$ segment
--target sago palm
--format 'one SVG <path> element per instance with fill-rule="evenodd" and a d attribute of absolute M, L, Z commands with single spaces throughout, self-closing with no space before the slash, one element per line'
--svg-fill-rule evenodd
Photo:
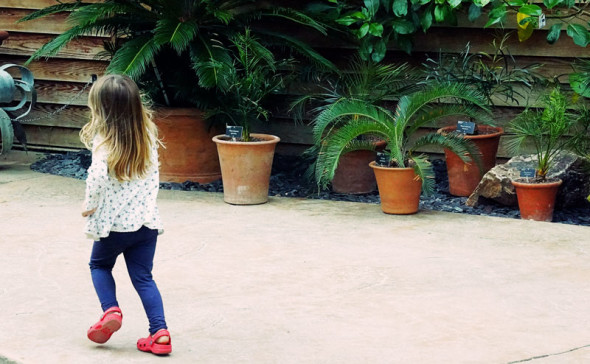
<path fill-rule="evenodd" d="M 581 124 L 581 120 L 588 116 L 587 112 L 577 113 L 568 109 L 568 100 L 558 88 L 554 88 L 549 95 L 545 96 L 545 108 L 540 110 L 532 109 L 526 109 L 509 124 L 508 131 L 513 134 L 507 142 L 507 148 L 513 152 L 520 152 L 527 141 L 531 143 L 537 157 L 536 178 L 542 181 L 546 180 L 549 171 L 553 164 L 556 155 L 561 151 L 574 148 L 575 144 L 582 141 L 580 132 L 572 137 L 567 137 L 568 133 Z"/>
<path fill-rule="evenodd" d="M 472 142 L 457 134 L 444 135 L 433 133 L 417 136 L 419 129 L 442 118 L 461 115 L 490 121 L 489 110 L 482 95 L 461 84 L 434 84 L 423 90 L 418 91 L 400 98 L 396 108 L 393 112 L 383 107 L 356 100 L 346 100 L 336 104 L 320 113 L 316 119 L 313 131 L 316 145 L 319 149 L 318 158 L 315 165 L 315 178 L 320 188 L 325 188 L 333 178 L 341 155 L 350 151 L 362 149 L 374 150 L 374 143 L 357 137 L 363 135 L 374 135 L 385 140 L 387 144 L 386 151 L 389 155 L 390 165 L 403 168 L 412 167 L 423 182 L 423 192 L 429 194 L 434 190 L 433 172 L 427 157 L 417 150 L 427 145 L 439 145 L 452 151 L 466 162 L 479 159 L 479 152 Z"/>
<path fill-rule="evenodd" d="M 156 55 L 165 50 L 173 50 L 179 55 L 184 54 L 188 55 L 201 87 L 216 87 L 224 82 L 222 75 L 231 65 L 232 58 L 227 49 L 233 37 L 248 25 L 267 47 L 285 47 L 323 67 L 334 68 L 333 64 L 296 37 L 277 30 L 272 25 L 279 22 L 305 26 L 325 34 L 325 27 L 300 11 L 266 2 L 247 0 L 106 0 L 98 3 L 86 3 L 79 1 L 54 5 L 37 11 L 22 19 L 26 21 L 65 11 L 71 12 L 68 18 L 70 28 L 35 52 L 28 61 L 54 55 L 73 39 L 90 34 L 110 36 L 113 41 L 105 47 L 115 52 L 107 71 L 113 73 L 124 73 L 136 79 L 144 73 L 146 69 L 155 66 Z"/>

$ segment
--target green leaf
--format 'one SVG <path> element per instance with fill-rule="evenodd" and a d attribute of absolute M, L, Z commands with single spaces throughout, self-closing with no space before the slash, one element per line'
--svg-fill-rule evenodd
<path fill-rule="evenodd" d="M 549 9 L 551 9 L 556 6 L 562 2 L 562 0 L 543 0 L 544 5 Z"/>
<path fill-rule="evenodd" d="M 571 8 L 575 6 L 575 0 L 564 0 L 565 5 L 567 8 Z"/>
<path fill-rule="evenodd" d="M 482 12 L 480 7 L 479 7 L 474 3 L 472 3 L 469 8 L 468 16 L 468 20 L 471 22 L 473 22 L 479 18 L 480 17 Z"/>
<path fill-rule="evenodd" d="M 429 10 L 424 12 L 421 15 L 420 21 L 423 31 L 426 32 L 432 25 L 433 18 L 432 11 Z"/>
<path fill-rule="evenodd" d="M 527 15 L 534 16 L 540 16 L 542 13 L 542 8 L 537 5 L 532 4 L 528 4 L 521 7 L 520 6 L 519 12 Z"/>
<path fill-rule="evenodd" d="M 123 45 L 115 54 L 111 62 L 107 68 L 107 73 L 120 73 L 129 75 L 131 78 L 136 79 L 140 77 L 151 63 L 155 55 L 159 50 L 161 45 L 156 42 L 154 38 L 149 35 L 145 35 L 131 40 L 123 44 Z"/>
<path fill-rule="evenodd" d="M 553 44 L 556 43 L 559 38 L 561 34 L 562 22 L 552 25 L 549 31 L 546 39 L 549 44 Z"/>
<path fill-rule="evenodd" d="M 515 7 L 520 7 L 526 5 L 526 2 L 523 0 L 510 0 L 506 3 L 508 3 L 508 5 Z"/>
<path fill-rule="evenodd" d="M 383 8 L 384 8 L 386 12 L 390 12 L 389 11 L 392 7 L 392 0 L 381 0 L 381 4 Z"/>
<path fill-rule="evenodd" d="M 396 16 L 401 17 L 407 15 L 408 9 L 408 1 L 406 0 L 394 0 L 393 5 L 393 11 Z"/>
<path fill-rule="evenodd" d="M 344 16 L 346 17 L 339 18 L 335 20 L 336 22 L 337 23 L 345 26 L 349 26 L 357 22 L 357 19 L 353 18 L 349 16 Z"/>
<path fill-rule="evenodd" d="M 491 1 L 489 0 L 473 0 L 473 4 L 474 4 L 479 7 L 484 7 Z"/>
<path fill-rule="evenodd" d="M 371 38 L 364 38 L 361 42 L 361 44 L 359 48 L 359 55 L 364 61 L 369 60 L 373 51 L 373 43 L 371 42 Z"/>
<path fill-rule="evenodd" d="M 488 27 L 497 23 L 502 22 L 507 13 L 507 6 L 503 4 L 491 10 L 488 16 L 490 18 L 484 27 Z"/>
<path fill-rule="evenodd" d="M 587 29 L 583 26 L 578 24 L 569 24 L 567 28 L 567 33 L 573 40 L 575 44 L 580 46 L 585 47 L 590 43 L 590 34 Z"/>
<path fill-rule="evenodd" d="M 380 4 L 380 0 L 364 0 L 364 4 L 367 9 L 369 13 L 370 17 L 373 17 L 377 12 L 379 8 Z"/>
<path fill-rule="evenodd" d="M 379 37 L 381 37 L 383 33 L 384 29 L 382 24 L 378 23 L 370 23 L 369 26 L 369 33 L 374 36 Z"/>
<path fill-rule="evenodd" d="M 198 29 L 198 25 L 194 21 L 180 22 L 170 19 L 163 19 L 158 21 L 156 25 L 154 37 L 155 41 L 160 45 L 169 44 L 179 54 L 183 52 L 194 38 Z"/>
<path fill-rule="evenodd" d="M 364 23 L 359 29 L 357 33 L 357 37 L 360 39 L 364 37 L 368 33 L 369 29 L 369 25 L 368 23 Z"/>
<path fill-rule="evenodd" d="M 442 5 L 436 5 L 435 9 L 434 10 L 434 17 L 437 23 L 438 22 L 444 22 L 445 19 L 448 11 L 446 6 Z"/>
<path fill-rule="evenodd" d="M 371 57 L 373 61 L 377 63 L 381 61 L 385 57 L 386 51 L 386 44 L 384 40 L 383 39 L 379 39 L 375 44 Z"/>
<path fill-rule="evenodd" d="M 447 0 L 448 3 L 452 9 L 453 9 L 461 5 L 462 1 L 463 0 Z"/>
<path fill-rule="evenodd" d="M 572 88 L 576 93 L 585 97 L 590 97 L 590 73 L 586 72 L 581 72 L 577 73 L 573 73 L 569 75 L 569 81 Z"/>
<path fill-rule="evenodd" d="M 415 26 L 412 22 L 404 19 L 398 19 L 391 22 L 392 27 L 395 32 L 399 34 L 411 34 L 416 31 Z"/>
<path fill-rule="evenodd" d="M 396 39 L 396 43 L 398 47 L 406 53 L 410 55 L 413 47 L 413 46 L 411 38 L 402 36 Z"/>

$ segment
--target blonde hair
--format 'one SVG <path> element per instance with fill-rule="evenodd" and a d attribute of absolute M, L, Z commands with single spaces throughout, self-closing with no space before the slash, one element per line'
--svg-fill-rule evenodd
<path fill-rule="evenodd" d="M 107 162 L 109 173 L 119 181 L 127 181 L 138 178 L 144 178 L 152 166 L 150 157 L 152 148 L 159 142 L 157 128 L 152 119 L 152 111 L 142 103 L 140 91 L 135 82 L 129 76 L 112 74 L 100 78 L 93 85 L 89 93 L 88 105 L 91 111 L 91 120 L 82 129 L 79 137 L 88 149 L 103 147 L 107 149 Z M 95 136 L 99 136 L 102 140 L 99 145 L 92 145 Z"/>

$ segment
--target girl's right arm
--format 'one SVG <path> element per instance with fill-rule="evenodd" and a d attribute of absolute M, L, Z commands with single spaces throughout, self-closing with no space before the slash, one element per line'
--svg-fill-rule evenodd
<path fill-rule="evenodd" d="M 104 152 L 104 148 L 98 148 L 94 147 L 92 154 L 92 163 L 88 170 L 88 176 L 86 180 L 86 186 L 85 199 L 83 207 L 83 215 L 89 216 L 95 211 L 99 204 L 101 193 L 108 179 L 108 170 L 106 158 L 106 153 Z"/>

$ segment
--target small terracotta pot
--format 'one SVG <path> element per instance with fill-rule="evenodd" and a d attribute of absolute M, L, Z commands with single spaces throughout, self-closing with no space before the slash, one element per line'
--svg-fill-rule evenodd
<path fill-rule="evenodd" d="M 496 127 L 481 125 L 477 129 L 485 133 L 478 135 L 465 135 L 464 137 L 474 142 L 480 151 L 481 155 L 483 170 L 480 171 L 476 163 L 465 163 L 454 153 L 445 148 L 445 155 L 448 174 L 449 186 L 449 193 L 455 196 L 470 196 L 477 186 L 485 173 L 495 166 L 496 162 L 496 156 L 501 135 L 505 131 L 500 127 Z M 438 133 L 445 134 L 456 130 L 456 126 L 450 126 L 439 129 Z"/>
<path fill-rule="evenodd" d="M 332 189 L 335 193 L 350 194 L 363 194 L 375 191 L 377 186 L 375 176 L 368 164 L 376 159 L 376 152 L 368 150 L 357 150 L 346 153 L 341 156 L 333 179 L 331 183 Z M 377 151 L 383 150 L 386 144 L 384 140 L 375 143 Z"/>
<path fill-rule="evenodd" d="M 221 169 L 224 193 L 224 201 L 229 204 L 244 205 L 262 204 L 268 201 L 268 194 L 271 171 L 275 148 L 281 138 L 271 135 L 253 133 L 251 136 L 262 141 L 243 142 L 237 141 L 232 141 L 224 135 L 218 135 L 212 138 L 217 145 L 219 160 Z"/>
<path fill-rule="evenodd" d="M 198 109 L 186 108 L 158 108 L 154 120 L 159 130 L 159 135 L 166 148 L 159 148 L 160 172 L 160 180 L 164 182 L 181 182 L 190 181 L 202 183 L 208 183 L 221 179 L 221 172 L 215 144 L 211 141 L 212 137 L 220 132 L 218 127 L 209 128 L 208 123 L 204 120 L 202 112 Z"/>
<path fill-rule="evenodd" d="M 377 182 L 381 203 L 382 211 L 389 214 L 412 214 L 418 212 L 422 183 L 421 179 L 416 174 L 413 168 L 400 168 L 384 167 L 378 166 L 374 160 L 368 165 L 373 169 Z"/>
<path fill-rule="evenodd" d="M 515 181 L 511 181 L 516 191 L 521 218 L 538 221 L 552 221 L 556 196 L 560 185 L 562 184 L 562 179 L 554 182 L 540 183 L 530 183 Z"/>

